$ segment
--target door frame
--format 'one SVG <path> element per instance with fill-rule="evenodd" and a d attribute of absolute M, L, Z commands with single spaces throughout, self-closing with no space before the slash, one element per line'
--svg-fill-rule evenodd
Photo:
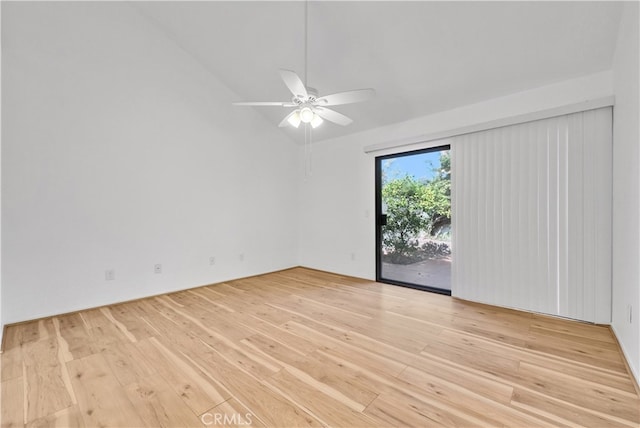
<path fill-rule="evenodd" d="M 389 159 L 426 153 L 443 151 L 452 149 L 449 143 L 428 148 L 384 155 L 375 157 L 375 235 L 376 273 L 376 281 L 379 282 L 411 288 L 446 295 L 451 295 L 451 290 L 447 290 L 423 285 L 388 279 L 382 277 L 382 197 L 381 193 L 382 187 L 382 161 Z"/>

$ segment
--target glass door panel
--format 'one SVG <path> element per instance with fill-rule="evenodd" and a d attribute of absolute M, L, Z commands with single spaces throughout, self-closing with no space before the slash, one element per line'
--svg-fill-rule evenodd
<path fill-rule="evenodd" d="M 449 145 L 419 151 L 380 157 L 376 158 L 377 252 L 377 281 L 423 289 L 449 294 L 451 289 L 451 190 L 450 182 L 451 178 Z"/>

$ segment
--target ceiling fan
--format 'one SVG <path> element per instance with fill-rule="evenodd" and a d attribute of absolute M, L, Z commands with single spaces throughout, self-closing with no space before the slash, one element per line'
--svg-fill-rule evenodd
<path fill-rule="evenodd" d="M 279 127 L 283 127 L 289 124 L 297 129 L 301 122 L 310 124 L 314 129 L 325 120 L 344 126 L 348 125 L 353 122 L 350 118 L 336 111 L 325 107 L 331 106 L 361 102 L 372 98 L 375 94 L 375 90 L 370 88 L 341 92 L 320 97 L 314 88 L 306 87 L 298 75 L 293 71 L 281 69 L 280 74 L 285 84 L 293 95 L 291 101 L 277 102 L 234 102 L 233 105 L 244 106 L 278 106 L 288 108 L 292 107 L 296 108 L 291 112 L 280 122 Z"/>

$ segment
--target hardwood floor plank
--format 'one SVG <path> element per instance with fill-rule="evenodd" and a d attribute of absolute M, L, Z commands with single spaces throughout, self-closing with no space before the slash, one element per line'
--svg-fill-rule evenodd
<path fill-rule="evenodd" d="M 462 337 L 451 338 L 450 331 L 445 331 L 440 337 L 439 341 L 429 343 L 422 352 L 421 354 L 427 358 L 431 355 L 438 356 L 487 373 L 499 375 L 505 373 L 514 374 L 518 369 L 518 359 L 498 348 L 484 349 L 477 345 L 477 341 L 471 340 L 474 338 Z"/>
<path fill-rule="evenodd" d="M 439 423 L 439 421 L 421 413 L 414 407 L 410 407 L 410 404 L 403 400 L 397 400 L 389 399 L 386 394 L 381 394 L 365 409 L 364 413 L 374 417 L 380 421 L 386 426 L 391 427 L 419 427 L 426 426 L 433 427 L 448 426 L 443 423 Z"/>
<path fill-rule="evenodd" d="M 514 387 L 494 379 L 490 379 L 482 376 L 471 370 L 461 370 L 457 367 L 452 367 L 450 364 L 441 362 L 425 356 L 425 357 L 412 360 L 410 368 L 419 370 L 424 373 L 432 373 L 436 375 L 439 381 L 446 382 L 453 385 L 456 385 L 474 393 L 479 394 L 492 400 L 506 404 L 510 403 Z"/>
<path fill-rule="evenodd" d="M 139 379 L 125 388 L 126 395 L 130 400 L 143 421 L 145 426 L 154 427 L 202 427 L 203 425 L 201 421 L 189 408 L 184 406 L 184 402 L 180 398 L 166 382 L 157 376 L 147 376 Z"/>
<path fill-rule="evenodd" d="M 115 319 L 108 307 L 104 307 L 100 309 L 107 319 L 112 322 L 112 323 L 130 342 L 135 343 L 137 340 L 135 336 L 128 329 L 123 323 Z"/>
<path fill-rule="evenodd" d="M 382 356 L 356 347 L 346 346 L 326 347 L 317 350 L 318 353 L 333 360 L 333 361 L 346 367 L 350 364 L 355 364 L 355 366 L 372 372 L 383 373 L 396 378 L 408 365 L 394 360 L 390 357 Z"/>
<path fill-rule="evenodd" d="M 19 337 L 18 340 L 20 346 L 24 346 L 31 343 L 38 341 L 40 338 L 40 330 L 38 321 L 33 321 L 29 322 L 23 323 L 18 326 Z"/>
<path fill-rule="evenodd" d="M 549 339 L 568 341 L 575 342 L 581 344 L 585 344 L 592 347 L 598 347 L 606 349 L 615 349 L 616 344 L 611 335 L 609 334 L 605 335 L 600 333 L 606 333 L 607 328 L 603 328 L 604 331 L 600 331 L 596 330 L 596 333 L 590 336 L 578 334 L 571 334 L 561 331 L 536 325 L 532 324 L 529 329 L 531 338 L 542 341 Z"/>
<path fill-rule="evenodd" d="M 113 374 L 103 355 L 99 354 L 94 354 L 87 357 L 76 359 L 67 363 L 71 378 L 78 402 L 78 408 L 86 425 L 91 427 L 102 426 L 143 426 L 143 422 L 132 403 L 127 399 L 124 391 Z"/>
<path fill-rule="evenodd" d="M 611 335 L 610 330 L 606 327 L 583 322 L 575 322 L 560 318 L 536 314 L 531 314 L 531 328 L 544 329 L 553 332 L 561 333 L 572 336 L 589 338 L 591 337 L 599 341 L 603 341 L 615 343 L 615 339 Z"/>
<path fill-rule="evenodd" d="M 329 308 L 315 304 L 307 300 L 294 297 L 290 297 L 270 305 L 276 308 L 296 315 L 330 325 L 339 325 L 344 328 L 353 329 L 367 324 L 370 320 L 353 314 L 349 314 L 336 310 L 332 310 Z"/>
<path fill-rule="evenodd" d="M 0 385 L 1 389 L 0 394 L 0 420 L 2 428 L 9 428 L 22 427 L 25 423 L 24 419 L 25 415 L 24 404 L 24 379 L 21 377 L 17 377 L 4 381 Z"/>
<path fill-rule="evenodd" d="M 345 397 L 341 395 L 336 397 L 330 392 L 326 390 L 322 391 L 317 389 L 313 386 L 291 373 L 287 370 L 283 370 L 268 379 L 266 382 L 282 395 L 286 397 L 291 401 L 308 412 L 319 420 L 326 426 L 371 427 L 379 424 L 375 419 L 362 413 L 364 407 L 357 409 L 353 409 L 349 405 L 345 405 Z"/>
<path fill-rule="evenodd" d="M 396 349 L 391 347 L 386 348 L 375 343 L 364 342 L 359 342 L 357 336 L 351 335 L 347 332 L 324 328 L 324 326 L 303 325 L 297 322 L 291 322 L 283 325 L 284 328 L 301 336 L 314 339 L 322 350 L 330 349 L 340 355 L 349 356 L 345 359 L 352 360 L 356 360 L 365 367 L 396 375 L 405 369 L 407 365 L 400 359 L 395 358 L 396 355 L 402 355 L 402 351 Z M 391 352 L 385 354 L 384 350 L 390 350 Z"/>
<path fill-rule="evenodd" d="M 176 393 L 195 414 L 200 414 L 230 398 L 230 394 L 214 382 L 212 382 L 204 376 L 178 353 L 172 351 L 153 337 L 152 339 L 140 341 L 136 345 L 157 372 L 163 377 Z"/>
<path fill-rule="evenodd" d="M 547 338 L 543 341 L 539 340 L 531 340 L 527 342 L 526 348 L 535 351 L 541 352 L 566 358 L 570 360 L 604 368 L 621 373 L 626 373 L 626 368 L 624 362 L 617 350 L 611 349 L 605 349 L 598 347 L 593 347 L 583 343 L 577 343 L 555 338 Z"/>
<path fill-rule="evenodd" d="M 273 363 L 274 371 L 280 371 L 281 368 L 287 365 L 293 364 L 299 359 L 304 358 L 305 355 L 299 353 L 294 350 L 259 333 L 242 340 L 241 343 L 252 350 L 249 352 L 255 352 L 266 357 L 267 360 Z"/>
<path fill-rule="evenodd" d="M 52 319 L 54 325 L 55 337 L 57 341 L 58 345 L 58 357 L 61 361 L 65 362 L 73 360 L 74 358 L 73 354 L 69 351 L 69 344 L 66 339 L 62 336 L 59 321 L 56 317 Z"/>
<path fill-rule="evenodd" d="M 288 348 L 293 352 L 302 356 L 309 354 L 317 349 L 318 345 L 311 342 L 302 337 L 291 334 L 279 325 L 275 325 L 258 318 L 252 315 L 248 317 L 243 314 L 238 314 L 231 317 L 232 321 L 242 324 L 260 334 Z"/>
<path fill-rule="evenodd" d="M 299 268 L 284 271 L 8 326 L 0 366 L 2 427 L 97 427 L 147 427 L 236 426 L 283 427 L 325 426 L 348 427 L 433 426 L 496 427 L 640 427 L 640 399 L 626 368 L 616 341 L 608 328 L 496 307 L 350 277 Z"/>
<path fill-rule="evenodd" d="M 616 368 L 612 369 L 608 363 L 603 363 L 598 360 L 586 362 L 561 355 L 556 352 L 545 352 L 541 350 L 534 350 L 525 344 L 525 346 L 516 346 L 510 343 L 462 330 L 447 329 L 444 335 L 452 337 L 454 342 L 469 343 L 476 347 L 490 351 L 499 351 L 520 360 L 543 365 L 553 362 L 555 364 L 565 364 L 566 368 L 573 366 L 577 367 L 581 370 L 588 369 L 589 372 L 595 371 L 599 374 L 606 375 L 612 377 L 627 377 L 626 373 L 622 373 Z"/>
<path fill-rule="evenodd" d="M 489 426 L 488 422 L 484 420 L 472 419 L 461 417 L 455 413 L 451 413 L 436 405 L 431 405 L 415 399 L 413 397 L 400 395 L 394 395 L 387 393 L 383 393 L 367 407 L 364 413 L 375 417 L 382 422 L 379 426 L 388 426 L 401 428 L 408 427 L 474 427 Z"/>
<path fill-rule="evenodd" d="M 44 417 L 71 406 L 73 402 L 63 376 L 66 371 L 58 357 L 58 347 L 56 338 L 52 338 L 26 344 L 23 349 L 24 361 L 25 398 L 26 418 L 27 422 Z"/>
<path fill-rule="evenodd" d="M 456 407 L 448 404 L 443 398 L 436 393 L 431 393 L 386 372 L 367 368 L 350 359 L 342 359 L 334 357 L 335 350 L 331 349 L 329 351 L 317 351 L 351 369 L 359 374 L 355 375 L 365 384 L 370 386 L 372 390 L 379 391 L 381 395 L 386 395 L 394 397 L 400 397 L 404 400 L 413 403 L 412 408 L 420 408 L 426 414 L 446 415 L 445 419 L 450 421 L 453 426 L 493 426 L 500 425 L 499 420 L 489 418 L 485 415 L 474 410 L 463 407 Z"/>
<path fill-rule="evenodd" d="M 544 420 L 519 411 L 505 404 L 507 397 L 501 397 L 497 400 L 489 398 L 468 389 L 455 383 L 443 380 L 436 374 L 432 374 L 409 367 L 398 377 L 401 379 L 424 390 L 429 395 L 434 394 L 454 407 L 459 408 L 472 409 L 481 414 L 491 415 L 491 416 L 508 426 L 554 426 L 550 423 L 545 423 Z"/>
<path fill-rule="evenodd" d="M 103 350 L 102 354 L 109 365 L 111 370 L 121 386 L 126 386 L 148 376 L 155 374 L 155 370 L 148 364 L 146 360 L 135 343 L 116 343 Z"/>
<path fill-rule="evenodd" d="M 65 361 L 69 361 L 73 359 L 86 357 L 96 352 L 93 339 L 82 318 L 79 314 L 75 314 L 75 316 L 67 315 L 59 317 L 54 317 L 53 321 L 58 342 Z"/>
<path fill-rule="evenodd" d="M 39 336 L 38 340 L 43 340 L 52 337 L 56 334 L 55 329 L 52 317 L 47 319 L 42 319 L 38 320 L 38 336 Z"/>
<path fill-rule="evenodd" d="M 218 296 L 213 296 L 207 295 L 206 291 L 206 287 L 202 287 L 194 290 L 189 290 L 188 293 L 203 301 L 203 303 L 209 304 L 213 307 L 223 310 L 229 313 L 233 313 L 236 311 L 229 306 L 220 302 Z"/>
<path fill-rule="evenodd" d="M 294 367 L 314 378 L 353 401 L 363 409 L 367 407 L 378 395 L 370 383 L 365 379 L 356 371 L 346 366 L 341 362 L 330 358 L 320 352 L 315 352 L 306 359 L 297 361 L 293 363 Z"/>
<path fill-rule="evenodd" d="M 519 374 L 522 384 L 551 396 L 580 407 L 596 410 L 602 413 L 613 414 L 622 419 L 633 421 L 640 420 L 640 401 L 635 393 L 620 391 L 580 379 L 561 372 L 524 363 L 520 365 Z"/>
<path fill-rule="evenodd" d="M 156 306 L 175 322 L 180 322 L 182 326 L 189 326 L 189 330 L 199 337 L 201 341 L 217 349 L 225 352 L 228 357 L 233 358 L 235 362 L 244 369 L 260 377 L 269 376 L 280 369 L 279 367 L 271 363 L 266 359 L 252 352 L 248 352 L 239 345 L 239 339 L 254 334 L 254 332 L 248 329 L 240 333 L 243 329 L 238 326 L 222 326 L 212 323 L 210 327 L 202 323 L 200 319 L 208 319 L 204 315 L 197 317 L 175 307 L 164 305 Z M 170 331 L 175 330 L 174 326 L 168 325 L 164 326 Z"/>
<path fill-rule="evenodd" d="M 100 308 L 83 311 L 78 314 L 82 323 L 87 331 L 91 330 L 91 329 L 111 324 L 111 321 L 106 318 Z M 125 303 L 121 305 L 125 306 L 129 304 Z"/>
<path fill-rule="evenodd" d="M 262 305 L 258 305 L 252 311 L 248 312 L 242 312 L 245 313 L 250 314 L 250 316 L 274 325 L 280 325 L 285 323 L 291 319 L 291 314 L 278 308 L 273 307 L 268 303 L 263 303 Z"/>
<path fill-rule="evenodd" d="M 108 349 L 118 343 L 132 343 L 114 324 L 109 324 L 96 327 L 89 330 L 89 334 L 91 342 L 92 343 L 88 350 L 92 354 L 102 352 Z"/>
<path fill-rule="evenodd" d="M 9 350 L 21 347 L 20 339 L 21 329 L 21 324 L 12 325 L 6 326 L 3 337 L 3 343 L 4 347 L 3 351 L 6 352 Z"/>
<path fill-rule="evenodd" d="M 0 360 L 2 367 L 0 378 L 0 381 L 5 381 L 17 378 L 22 376 L 23 369 L 22 368 L 23 361 L 22 348 L 21 346 L 15 346 L 5 350 L 0 356 Z M 9 328 L 13 329 L 14 327 Z"/>
<path fill-rule="evenodd" d="M 492 323 L 481 321 L 455 318 L 450 324 L 458 331 L 468 333 L 475 336 L 498 341 L 507 344 L 520 347 L 524 347 L 531 338 L 528 325 L 518 325 L 499 323 Z"/>
<path fill-rule="evenodd" d="M 276 394 L 262 381 L 246 372 L 212 348 L 193 355 L 193 359 L 210 377 L 214 378 L 224 386 L 238 402 L 242 403 L 257 419 L 267 426 L 294 426 L 298 427 L 309 426 L 313 427 L 322 425 L 316 418 L 280 394 Z"/>
<path fill-rule="evenodd" d="M 118 333 L 124 335 L 130 342 L 135 343 L 136 341 L 151 337 L 157 333 L 147 322 L 143 319 L 145 315 L 150 315 L 143 308 L 148 300 L 138 300 L 117 305 L 113 305 L 98 309 L 99 314 L 95 312 L 91 321 L 92 328 L 109 328 L 110 330 L 117 329 Z"/>
<path fill-rule="evenodd" d="M 576 407 L 567 407 L 562 401 L 550 399 L 546 395 L 525 390 L 519 389 L 515 389 L 512 399 L 512 406 L 519 408 L 534 415 L 544 413 L 549 418 L 557 418 L 565 424 L 569 425 L 573 424 L 580 427 L 627 427 L 632 426 L 617 418 L 609 418 L 603 417 L 596 413 Z"/>
<path fill-rule="evenodd" d="M 77 428 L 82 428 L 86 426 L 77 405 L 75 405 L 68 408 L 64 409 L 40 419 L 35 420 L 26 425 L 26 428 L 49 428 L 53 427 L 58 428 L 68 428 L 72 427 Z"/>

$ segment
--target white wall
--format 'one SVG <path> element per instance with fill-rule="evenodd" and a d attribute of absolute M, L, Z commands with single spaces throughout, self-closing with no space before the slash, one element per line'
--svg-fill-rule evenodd
<path fill-rule="evenodd" d="M 364 132 L 330 140 L 320 141 L 313 145 L 313 175 L 302 181 L 300 188 L 300 219 L 299 248 L 301 265 L 371 279 L 375 279 L 374 174 L 374 154 L 365 154 L 362 147 L 392 141 L 420 142 L 422 136 L 499 119 L 611 96 L 613 92 L 611 72 L 603 72 L 507 96 Z M 302 147 L 299 156 L 304 156 Z"/>
<path fill-rule="evenodd" d="M 614 167 L 613 186 L 614 190 L 613 211 L 613 284 L 612 325 L 636 378 L 640 383 L 640 173 L 639 90 L 639 8 L 637 2 L 627 2 L 623 13 L 614 62 L 613 73 L 616 102 L 614 113 Z M 633 315 L 631 324 L 628 318 L 629 306 L 633 307 Z"/>
<path fill-rule="evenodd" d="M 229 104 L 238 98 L 193 59 L 124 2 L 3 2 L 2 145 L 2 317 L 5 324 L 290 267 L 297 264 L 295 223 L 297 204 L 296 146 L 251 109 L 235 109 Z M 116 281 L 105 281 L 105 269 L 115 269 Z M 153 274 L 155 263 L 162 263 L 163 274 Z M 209 266 L 209 256 L 217 257 L 215 266 Z"/>
<path fill-rule="evenodd" d="M 0 119 L 0 353 L 2 351 L 1 346 L 2 348 L 3 339 L 4 325 L 2 313 L 2 246 L 1 242 L 2 242 L 1 226 L 2 210 L 1 198 L 2 190 L 2 169 L 1 167 L 2 163 L 1 158 L 2 160 L 2 136 L 2 123 L 1 119 Z M 2 46 L 1 24 L 2 20 L 2 8 L 0 4 L 0 46 Z M 0 82 L 2 81 L 2 59 L 0 54 Z M 0 100 L 2 99 L 2 88 L 0 83 Z M 0 117 L 1 118 L 2 112 L 1 103 L 0 104 Z"/>

